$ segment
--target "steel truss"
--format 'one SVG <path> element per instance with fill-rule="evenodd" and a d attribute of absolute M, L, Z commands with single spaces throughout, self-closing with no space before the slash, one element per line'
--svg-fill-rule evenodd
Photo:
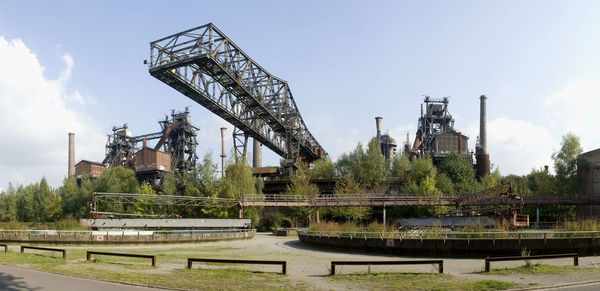
<path fill-rule="evenodd" d="M 326 155 L 326 153 L 309 131 L 299 112 L 287 82 L 269 73 L 249 57 L 226 36 L 211 23 L 166 37 L 151 43 L 150 74 L 226 120 L 237 128 L 260 142 L 285 159 L 292 165 L 298 157 L 310 162 Z"/>
<path fill-rule="evenodd" d="M 158 205 L 181 206 L 197 207 L 204 206 L 227 207 L 232 207 L 240 204 L 237 200 L 221 198 L 209 197 L 184 196 L 166 195 L 141 194 L 119 193 L 104 193 L 94 192 L 92 195 L 92 204 L 95 206 L 99 202 L 103 202 L 109 204 L 143 204 Z M 93 211 L 97 211 L 97 209 L 92 209 Z"/>

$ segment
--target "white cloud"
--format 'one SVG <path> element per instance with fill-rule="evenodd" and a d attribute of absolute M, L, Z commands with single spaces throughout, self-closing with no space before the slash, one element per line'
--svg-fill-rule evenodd
<path fill-rule="evenodd" d="M 523 175 L 529 173 L 532 168 L 540 169 L 545 165 L 551 165 L 551 156 L 555 143 L 555 139 L 549 130 L 542 126 L 537 125 L 530 121 L 520 120 L 514 120 L 504 117 L 488 121 L 487 128 L 488 135 L 487 140 L 488 145 L 487 148 L 490 158 L 491 163 L 496 167 L 498 167 L 503 175 L 512 174 Z M 471 140 L 471 147 L 474 147 L 479 130 L 479 123 L 469 125 L 469 129 Z"/>
<path fill-rule="evenodd" d="M 80 109 L 94 99 L 90 97 L 84 97 L 76 90 L 70 90 L 68 85 L 75 62 L 68 53 L 63 56 L 64 66 L 58 79 L 47 79 L 36 55 L 19 39 L 7 40 L 0 35 L 0 98 L 0 135 L 3 141 L 0 146 L 0 186 L 5 187 L 9 182 L 24 184 L 39 181 L 43 175 L 48 179 L 51 185 L 58 186 L 67 173 L 67 158 L 68 132 L 75 132 L 76 160 L 85 159 L 98 160 L 105 140 L 102 130 Z M 70 108 L 78 104 L 78 110 Z"/>
<path fill-rule="evenodd" d="M 570 131 L 581 138 L 582 147 L 587 151 L 600 147 L 600 135 L 598 135 L 598 121 L 600 121 L 600 115 L 598 115 L 598 108 L 600 108 L 600 82 L 596 81 L 580 80 L 574 80 L 567 83 L 564 88 L 552 94 L 545 102 L 544 107 L 553 130 L 560 136 L 565 134 Z"/>

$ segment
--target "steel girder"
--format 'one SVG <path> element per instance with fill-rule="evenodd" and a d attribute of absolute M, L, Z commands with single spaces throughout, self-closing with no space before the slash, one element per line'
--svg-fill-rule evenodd
<path fill-rule="evenodd" d="M 254 138 L 288 161 L 294 162 L 299 156 L 310 162 L 327 154 L 309 131 L 299 112 L 287 82 L 269 73 L 249 57 L 226 36 L 211 23 L 205 25 L 166 37 L 150 43 L 151 51 L 149 70 L 150 74 L 203 106 Z"/>
<path fill-rule="evenodd" d="M 240 204 L 237 200 L 221 198 L 208 197 L 186 196 L 164 195 L 142 194 L 118 193 L 102 193 L 94 192 L 92 200 L 93 204 L 97 204 L 97 202 L 103 202 L 109 204 L 140 204 L 159 205 L 182 206 L 197 207 L 202 206 L 225 207 L 231 207 Z"/>

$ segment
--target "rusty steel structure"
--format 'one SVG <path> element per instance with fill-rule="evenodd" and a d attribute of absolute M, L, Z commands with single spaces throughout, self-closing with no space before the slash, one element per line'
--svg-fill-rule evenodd
<path fill-rule="evenodd" d="M 294 167 L 297 158 L 310 162 L 327 155 L 325 151 L 309 131 L 297 107 L 290 89 L 286 81 L 273 75 L 253 60 L 213 24 L 209 23 L 201 26 L 165 37 L 150 43 L 150 51 L 149 70 L 150 74 L 234 125 L 234 142 L 237 154 L 245 158 L 248 136 L 253 138 L 285 159 L 287 167 Z"/>
<path fill-rule="evenodd" d="M 113 127 L 113 133 L 108 135 L 105 158 L 102 163 L 108 167 L 114 167 L 121 166 L 131 168 L 133 161 L 133 156 L 140 150 L 139 143 L 144 141 L 159 139 L 153 150 L 160 150 L 170 155 L 171 161 L 171 170 L 178 172 L 190 171 L 195 168 L 197 159 L 196 150 L 197 142 L 196 137 L 199 129 L 191 124 L 191 119 L 189 113 L 189 109 L 186 107 L 185 111 L 181 112 L 172 111 L 170 117 L 166 114 L 164 120 L 158 121 L 161 127 L 161 131 L 153 133 L 136 136 L 132 136 L 129 130 L 127 124 L 119 127 Z"/>
<path fill-rule="evenodd" d="M 411 158 L 420 158 L 428 155 L 432 158 L 434 163 L 438 164 L 452 152 L 456 152 L 472 162 L 472 153 L 468 148 L 468 137 L 454 128 L 454 124 L 455 120 L 448 111 L 449 97 L 437 99 L 426 96 L 424 98 L 424 104 L 421 104 L 421 113 L 418 122 L 418 126 L 413 146 L 405 145 L 405 150 Z"/>

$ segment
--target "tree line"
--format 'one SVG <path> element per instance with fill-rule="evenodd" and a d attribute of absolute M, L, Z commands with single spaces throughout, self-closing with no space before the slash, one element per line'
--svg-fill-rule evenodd
<path fill-rule="evenodd" d="M 515 192 L 525 195 L 548 194 L 573 194 L 578 192 L 581 179 L 580 174 L 586 163 L 578 158 L 582 151 L 577 137 L 570 133 L 563 136 L 560 149 L 552 155 L 555 171 L 555 175 L 542 168 L 532 170 L 529 174 L 521 176 L 513 175 L 502 176 L 497 168 L 489 175 L 476 180 L 472 162 L 457 153 L 452 153 L 438 165 L 434 165 L 430 157 L 410 160 L 406 155 L 398 154 L 394 157 L 391 170 L 387 167 L 378 140 L 373 137 L 366 147 L 359 143 L 355 149 L 342 155 L 334 162 L 328 158 L 316 161 L 311 165 L 298 162 L 298 168 L 290 178 L 290 183 L 284 193 L 307 196 L 309 200 L 319 195 L 319 189 L 313 182 L 320 179 L 337 179 L 334 195 L 340 195 L 375 192 L 382 183 L 387 182 L 399 185 L 401 193 L 421 195 L 455 195 L 473 193 L 510 181 Z M 91 192 L 132 193 L 213 197 L 239 199 L 245 194 L 262 194 L 263 179 L 253 177 L 251 167 L 242 159 L 229 161 L 224 179 L 218 178 L 218 165 L 213 163 L 211 153 L 207 153 L 194 171 L 186 173 L 171 173 L 167 175 L 162 186 L 158 191 L 144 183 L 140 184 L 132 170 L 121 167 L 108 169 L 97 179 L 82 177 L 79 181 L 74 177 L 65 178 L 62 185 L 57 188 L 50 187 L 45 178 L 28 186 L 10 184 L 5 192 L 0 195 L 0 221 L 48 222 L 68 218 L 85 218 L 88 212 L 87 203 L 91 198 Z M 106 212 L 159 215 L 176 214 L 182 217 L 238 217 L 237 207 L 191 207 L 155 205 L 149 197 L 147 202 L 132 205 L 100 204 L 99 209 Z M 282 226 L 305 225 L 314 210 L 303 207 L 281 207 L 277 210 L 263 211 L 262 207 L 246 207 L 243 216 L 252 219 L 254 225 L 266 228 Z M 321 219 L 341 221 L 370 221 L 379 217 L 375 209 L 368 207 L 332 207 L 320 209 Z M 449 209 L 442 207 L 402 207 L 389 211 L 388 217 L 404 217 L 429 216 Z M 549 219 L 574 216 L 574 208 L 564 207 L 560 209 L 548 208 L 541 212 Z"/>

